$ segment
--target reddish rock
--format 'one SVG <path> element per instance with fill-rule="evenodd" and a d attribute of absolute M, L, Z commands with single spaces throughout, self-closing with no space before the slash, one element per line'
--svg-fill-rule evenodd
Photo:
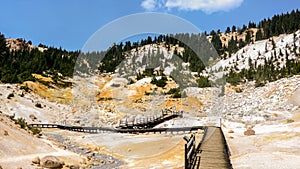
<path fill-rule="evenodd" d="M 253 129 L 249 129 L 245 131 L 244 134 L 244 135 L 248 136 L 253 135 L 255 135 L 255 131 Z"/>

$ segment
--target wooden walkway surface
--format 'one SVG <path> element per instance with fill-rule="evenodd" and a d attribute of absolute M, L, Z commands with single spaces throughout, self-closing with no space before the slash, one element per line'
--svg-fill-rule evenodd
<path fill-rule="evenodd" d="M 226 143 L 224 137 L 222 133 L 221 128 L 215 127 L 208 127 L 206 135 L 204 139 L 199 147 L 197 152 L 196 157 L 195 163 L 193 168 L 196 169 L 228 169 L 232 168 L 230 163 L 229 156 L 227 153 L 226 148 Z"/>

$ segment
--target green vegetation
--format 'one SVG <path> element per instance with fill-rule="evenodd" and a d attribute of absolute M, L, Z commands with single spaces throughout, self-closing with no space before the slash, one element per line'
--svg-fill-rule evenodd
<path fill-rule="evenodd" d="M 182 98 L 186 97 L 186 94 L 181 92 L 181 89 L 179 88 L 173 88 L 169 90 L 166 94 L 171 94 L 171 97 L 174 98 Z"/>
<path fill-rule="evenodd" d="M 41 129 L 34 127 L 33 127 L 30 125 L 28 125 L 24 118 L 21 118 L 15 119 L 15 114 L 11 116 L 9 116 L 10 119 L 14 121 L 14 123 L 20 126 L 21 128 L 26 130 L 26 129 L 32 132 L 33 135 L 39 135 L 41 133 Z"/>
<path fill-rule="evenodd" d="M 239 72 L 235 72 L 234 68 L 232 68 L 226 78 L 226 81 L 232 84 L 233 85 L 237 85 L 248 80 L 253 81 L 251 80 L 255 80 L 255 86 L 258 87 L 264 86 L 266 82 L 270 82 L 275 81 L 279 79 L 289 77 L 293 75 L 299 75 L 300 73 L 300 63 L 297 61 L 290 59 L 287 57 L 285 58 L 286 62 L 286 64 L 283 68 L 279 68 L 275 66 L 278 62 L 278 56 L 275 54 L 276 55 L 269 60 L 265 59 L 264 64 L 259 66 L 255 67 L 256 63 L 254 64 L 249 64 L 251 68 L 247 69 L 243 69 Z M 299 56 L 299 53 L 295 55 Z M 249 62 L 253 62 L 251 60 L 251 58 Z"/>
<path fill-rule="evenodd" d="M 24 128 L 28 125 L 27 124 L 24 118 L 19 118 L 13 121 L 15 121 L 15 124 L 21 125 L 19 126 L 23 129 L 26 129 Z"/>
<path fill-rule="evenodd" d="M 21 83 L 28 80 L 33 81 L 37 80 L 31 75 L 34 73 L 46 75 L 53 78 L 55 84 L 62 87 L 67 87 L 71 85 L 70 81 L 65 83 L 57 73 L 61 73 L 63 77 L 72 77 L 76 61 L 82 64 L 78 64 L 76 68 L 79 72 L 88 73 L 98 69 L 101 72 L 114 72 L 119 64 L 125 59 L 125 54 L 129 51 L 143 46 L 149 44 L 158 44 L 162 45 L 169 50 L 175 46 L 174 55 L 184 62 L 189 64 L 190 71 L 201 73 L 205 68 L 205 64 L 218 57 L 218 53 L 223 58 L 227 58 L 246 45 L 254 42 L 254 38 L 257 40 L 268 39 L 274 36 L 285 33 L 292 33 L 300 29 L 300 12 L 298 9 L 285 14 L 275 15 L 272 18 L 264 19 L 258 23 L 249 22 L 248 25 L 227 27 L 225 33 L 237 32 L 238 35 L 245 34 L 245 40 L 239 39 L 235 35 L 230 39 L 227 45 L 222 44 L 220 30 L 212 30 L 209 35 L 211 36 L 211 43 L 207 43 L 207 33 L 198 35 L 194 34 L 183 33 L 164 35 L 160 35 L 153 37 L 148 37 L 138 42 L 122 42 L 118 44 L 113 44 L 107 51 L 84 53 L 77 61 L 80 51 L 67 51 L 61 48 L 49 47 L 40 43 L 38 46 L 46 49 L 41 51 L 37 48 L 29 49 L 26 45 L 20 50 L 10 50 L 6 45 L 6 41 L 4 35 L 0 33 L 0 81 L 6 83 Z M 233 69 L 227 76 L 227 82 L 235 85 L 250 80 L 256 80 L 256 86 L 263 86 L 266 82 L 276 80 L 283 77 L 288 77 L 292 75 L 299 74 L 299 63 L 294 60 L 287 60 L 285 67 L 280 69 L 273 64 L 277 61 L 272 59 L 266 61 L 264 66 L 252 66 L 247 70 L 241 70 L 237 71 Z M 157 52 L 149 51 L 148 55 L 143 57 L 142 64 L 148 67 L 156 67 L 160 64 L 163 57 L 162 52 Z M 153 78 L 152 83 L 160 87 L 165 87 L 167 79 L 161 72 L 156 73 L 163 78 L 159 80 Z M 154 77 L 154 69 L 149 69 L 144 72 L 137 75 L 137 80 L 146 77 Z M 207 77 L 200 77 L 197 81 L 199 87 L 208 87 L 211 85 Z M 50 83 L 39 80 L 37 81 L 51 87 Z M 175 65 L 178 70 L 182 70 L 182 64 Z M 19 39 L 23 43 L 33 44 L 32 42 Z M 180 52 L 175 48 L 183 47 L 184 51 Z M 258 28 L 257 32 L 251 30 L 251 28 Z M 295 47 L 294 50 L 295 55 L 299 56 Z M 189 85 L 181 84 L 181 88 Z M 25 86 L 24 91 L 29 91 Z M 213 50 L 213 45 L 216 51 Z M 283 51 L 278 54 L 281 55 Z M 275 58 L 277 57 L 275 52 Z"/>
<path fill-rule="evenodd" d="M 32 49 L 25 47 L 20 50 L 16 50 L 10 51 L 6 46 L 6 41 L 4 35 L 0 33 L 0 78 L 1 82 L 8 83 L 21 83 L 28 80 L 33 81 L 35 80 L 31 73 L 43 74 L 43 72 L 51 70 L 59 72 L 66 76 L 72 77 L 73 73 L 73 69 L 79 52 L 77 51 L 73 52 L 69 52 L 60 48 L 59 49 L 52 47 L 47 47 L 48 50 L 40 51 L 36 48 Z M 24 40 L 23 43 L 27 43 Z"/>
<path fill-rule="evenodd" d="M 211 84 L 208 78 L 209 77 L 205 77 L 201 76 L 200 77 L 197 81 L 199 89 L 200 88 L 211 87 Z"/>
<path fill-rule="evenodd" d="M 142 79 L 146 77 L 155 77 L 154 73 L 154 69 L 152 68 L 148 69 L 145 69 L 143 73 L 139 73 L 141 72 L 137 73 L 137 78 L 136 76 L 137 80 L 138 80 Z"/>
<path fill-rule="evenodd" d="M 229 26 L 226 28 L 225 33 L 238 32 L 239 35 L 246 32 L 245 41 L 241 40 L 237 40 L 237 37 L 232 37 L 228 43 L 228 47 L 222 44 L 220 37 L 221 32 L 219 29 L 216 33 L 213 29 L 210 33 L 212 37 L 211 43 L 213 44 L 216 50 L 221 57 L 226 58 L 228 55 L 225 53 L 228 52 L 230 56 L 237 51 L 242 48 L 246 45 L 252 43 L 254 39 L 252 37 L 256 37 L 256 41 L 270 38 L 274 36 L 277 36 L 281 34 L 289 34 L 294 32 L 300 29 L 300 11 L 297 9 L 289 13 L 278 15 L 274 15 L 272 18 L 264 19 L 257 24 L 252 22 L 248 22 L 248 26 L 244 25 L 243 24 L 242 28 L 233 25 L 231 31 Z M 256 34 L 248 29 L 257 28 L 258 30 Z"/>
<path fill-rule="evenodd" d="M 145 45 L 152 44 L 163 44 L 169 51 L 172 44 L 173 46 L 177 45 L 185 49 L 183 53 L 179 53 L 176 49 L 173 54 L 180 58 L 184 63 L 190 63 L 190 70 L 194 72 L 200 72 L 205 69 L 204 61 L 206 64 L 210 57 L 217 57 L 217 54 L 212 50 L 207 50 L 212 48 L 212 46 L 207 40 L 204 34 L 199 35 L 184 33 L 186 34 L 180 33 L 181 34 L 160 35 L 152 39 L 150 36 L 146 39 L 142 39 L 140 43 L 134 42 L 136 43 L 131 44 L 131 42 L 125 42 L 125 47 L 122 42 L 119 44 L 115 44 L 105 53 L 100 52 L 91 54 L 89 53 L 84 55 L 88 56 L 92 55 L 97 58 L 103 58 L 98 68 L 100 72 L 114 72 L 116 68 L 125 58 L 125 53 L 132 49 L 136 49 Z M 147 66 L 145 67 L 158 67 L 161 63 L 160 61 L 164 58 L 163 54 L 159 51 L 155 53 L 154 51 L 149 51 L 149 53 L 143 57 L 142 64 Z M 185 40 L 187 44 L 178 40 Z M 193 50 L 189 47 L 193 46 Z M 85 58 L 91 58 L 90 56 Z M 135 61 L 133 57 L 133 63 Z"/>
<path fill-rule="evenodd" d="M 154 78 L 153 76 L 151 83 L 154 84 L 159 87 L 163 87 L 162 88 L 166 86 L 167 84 L 167 80 L 168 80 L 166 76 L 162 76 L 158 81 L 155 76 Z"/>
<path fill-rule="evenodd" d="M 256 24 L 252 22 L 249 22 L 248 26 L 245 25 L 237 30 L 239 34 L 246 33 L 245 41 L 237 40 L 233 36 L 228 43 L 228 47 L 220 46 L 220 36 L 212 30 L 212 42 L 220 55 L 224 58 L 228 57 L 224 52 L 229 52 L 229 57 L 238 50 L 246 45 L 254 41 L 251 37 L 255 36 L 256 41 L 265 39 L 269 39 L 272 41 L 273 50 L 275 47 L 275 43 L 273 39 L 270 39 L 272 36 L 277 36 L 285 33 L 287 34 L 292 33 L 300 29 L 300 12 L 297 8 L 296 12 L 294 9 L 291 13 L 288 13 L 279 15 L 275 15 L 271 18 L 265 19 Z M 250 68 L 248 69 L 237 70 L 237 65 L 232 68 L 226 78 L 226 81 L 233 85 L 237 85 L 246 81 L 250 81 L 255 80 L 255 86 L 257 87 L 264 86 L 266 82 L 271 82 L 276 80 L 294 75 L 300 74 L 300 66 L 299 61 L 290 59 L 287 56 L 285 59 L 287 64 L 282 68 L 277 67 L 279 63 L 278 60 L 284 55 L 282 50 L 278 55 L 275 50 L 270 60 L 265 59 L 263 65 L 256 66 L 257 62 L 253 64 L 250 58 L 249 63 Z M 296 52 L 296 46 L 294 42 L 294 48 L 292 52 L 299 58 L 299 53 Z M 258 30 L 255 35 L 248 28 L 257 28 Z M 231 32 L 236 32 L 236 26 L 233 26 Z M 226 28 L 226 33 L 230 33 L 230 28 Z M 285 50 L 286 56 L 290 54 Z"/>

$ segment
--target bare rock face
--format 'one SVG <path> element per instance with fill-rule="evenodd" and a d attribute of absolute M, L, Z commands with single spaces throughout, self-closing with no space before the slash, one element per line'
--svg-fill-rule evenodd
<path fill-rule="evenodd" d="M 40 162 L 41 166 L 45 168 L 62 168 L 64 164 L 64 162 L 59 160 L 57 157 L 53 156 L 46 156 L 44 157 L 40 160 Z"/>
<path fill-rule="evenodd" d="M 244 133 L 244 135 L 248 136 L 253 135 L 255 135 L 255 131 L 252 129 L 247 129 Z"/>

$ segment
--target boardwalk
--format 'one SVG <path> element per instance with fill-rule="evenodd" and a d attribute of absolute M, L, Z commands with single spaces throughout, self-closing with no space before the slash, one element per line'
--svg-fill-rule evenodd
<path fill-rule="evenodd" d="M 204 139 L 198 149 L 195 162 L 194 169 L 226 169 L 231 168 L 231 165 L 228 156 L 226 148 L 226 143 L 224 137 L 220 128 L 214 127 L 208 127 L 206 135 L 203 139 Z"/>
<path fill-rule="evenodd" d="M 173 118 L 182 117 L 183 113 L 182 111 L 178 112 L 173 111 L 169 111 L 169 114 L 168 111 L 164 110 L 161 115 L 148 116 L 144 118 L 125 118 L 119 122 L 119 126 L 117 126 L 117 128 L 122 129 L 149 129 L 154 127 L 166 121 L 173 119 Z"/>
<path fill-rule="evenodd" d="M 113 132 L 114 133 L 161 133 L 169 133 L 173 134 L 177 133 L 180 134 L 188 132 L 186 133 L 188 133 L 192 131 L 202 130 L 206 127 L 202 126 L 183 127 L 173 128 L 156 128 L 136 129 L 122 129 L 118 128 L 100 127 L 91 127 L 71 126 L 67 126 L 55 124 L 28 124 L 32 126 L 32 127 L 45 128 L 54 128 L 72 131 L 76 132 L 93 133 Z"/>

